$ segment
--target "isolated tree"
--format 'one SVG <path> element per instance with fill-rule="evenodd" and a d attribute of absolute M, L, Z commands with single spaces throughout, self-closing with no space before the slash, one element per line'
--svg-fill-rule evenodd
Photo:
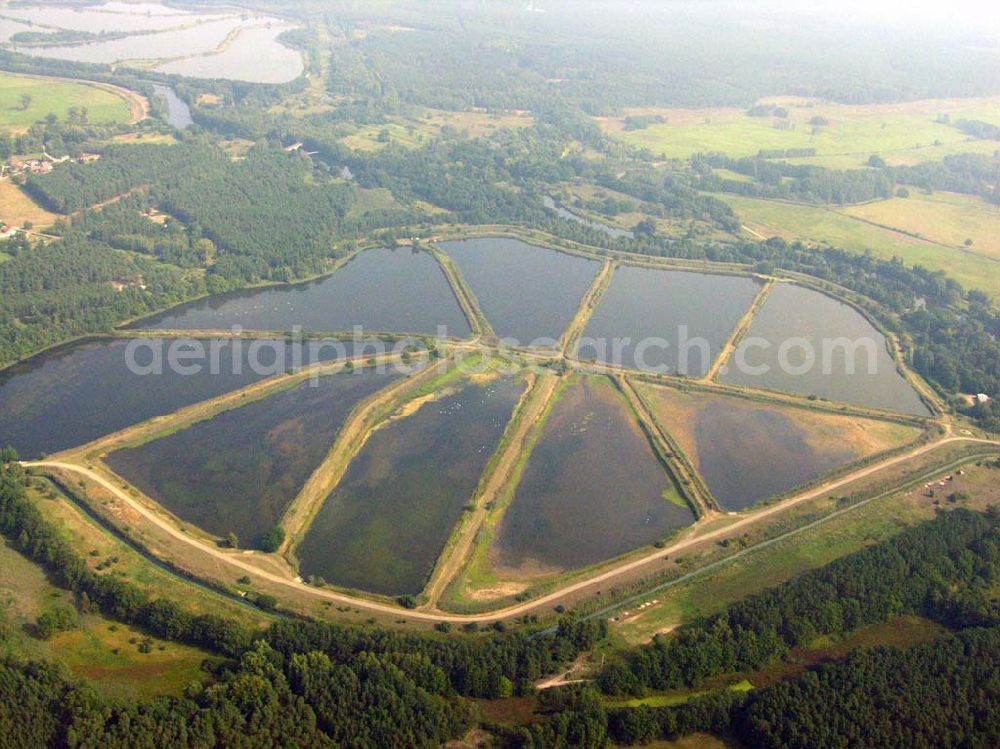
<path fill-rule="evenodd" d="M 22 111 L 27 111 L 30 107 L 33 102 L 33 96 L 27 93 L 23 93 L 20 97 L 19 101 L 20 103 L 20 107 Z"/>

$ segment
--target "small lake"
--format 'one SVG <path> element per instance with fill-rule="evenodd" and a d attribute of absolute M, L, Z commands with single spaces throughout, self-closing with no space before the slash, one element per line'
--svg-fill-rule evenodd
<path fill-rule="evenodd" d="M 673 532 L 694 522 L 694 512 L 684 503 L 619 392 L 604 378 L 583 378 L 568 387 L 554 407 L 540 439 L 529 458 L 511 504 L 501 522 L 491 556 L 500 567 L 525 574 L 562 571 L 601 562 L 669 536 Z"/>
<path fill-rule="evenodd" d="M 234 531 L 245 548 L 258 546 L 262 536 L 278 524 L 288 506 L 330 450 L 344 421 L 356 404 L 397 379 L 397 374 L 358 369 L 354 372 L 323 377 L 229 411 L 158 440 L 109 454 L 104 460 L 110 468 L 181 519 L 222 538 Z"/>
<path fill-rule="evenodd" d="M 169 124 L 178 129 L 183 130 L 193 124 L 193 120 L 190 109 L 186 103 L 178 97 L 174 90 L 166 86 L 155 84 L 154 89 L 156 95 L 164 100 L 167 106 L 167 120 Z"/>
<path fill-rule="evenodd" d="M 548 196 L 543 196 L 543 203 L 545 207 L 565 219 L 582 224 L 602 232 L 613 238 L 634 238 L 634 232 L 609 225 L 604 223 L 591 220 L 578 215 L 567 209 L 557 202 L 552 198 Z"/>
<path fill-rule="evenodd" d="M 408 248 L 379 248 L 362 252 L 331 276 L 309 283 L 238 292 L 211 297 L 179 307 L 135 325 L 143 329 L 228 330 L 237 325 L 247 330 L 287 331 L 298 325 L 305 331 L 349 331 L 360 325 L 364 330 L 435 335 L 441 325 L 449 336 L 466 337 L 471 334 L 471 328 L 437 260 L 427 252 L 415 252 Z"/>
<path fill-rule="evenodd" d="M 336 585 L 389 595 L 416 594 L 422 589 L 463 508 L 473 497 L 482 472 L 497 447 L 523 389 L 522 381 L 511 378 L 498 378 L 484 384 L 464 384 L 455 392 L 422 406 L 415 414 L 394 421 L 375 432 L 350 466 L 340 485 L 327 499 L 298 550 L 303 576 L 317 575 Z"/>
<path fill-rule="evenodd" d="M 499 337 L 514 339 L 524 347 L 535 342 L 552 347 L 564 333 L 601 266 L 599 262 L 527 244 L 518 240 L 506 238 L 481 238 L 441 243 L 441 247 L 454 259 L 479 302 L 484 314 Z"/>
<path fill-rule="evenodd" d="M 200 364 L 200 371 L 185 375 L 169 367 L 171 342 L 161 342 L 162 374 L 134 374 L 129 368 L 127 340 L 107 340 L 69 345 L 40 355 L 0 372 L 0 445 L 13 446 L 23 458 L 33 458 L 78 446 L 129 426 L 245 386 L 292 366 L 296 360 L 309 361 L 309 342 L 297 344 L 283 341 L 218 341 L 215 346 L 217 367 L 212 365 L 213 342 L 202 341 L 205 359 L 184 361 L 185 365 Z M 134 362 L 144 367 L 152 365 L 156 351 L 145 345 L 134 352 Z M 349 341 L 339 353 L 330 347 L 320 351 L 317 360 L 328 361 L 354 352 Z"/>
<path fill-rule="evenodd" d="M 622 266 L 615 269 L 609 289 L 588 324 L 578 350 L 578 358 L 649 371 L 701 376 L 705 374 L 760 290 L 760 285 L 752 278 Z"/>
<path fill-rule="evenodd" d="M 731 384 L 775 390 L 922 416 L 930 414 L 918 394 L 897 369 L 884 337 L 865 317 L 852 307 L 817 291 L 784 283 L 775 287 L 757 314 L 737 354 L 742 356 L 745 366 L 740 366 L 736 358 L 728 362 L 719 380 Z M 840 345 L 845 340 L 859 344 L 850 348 Z M 816 359 L 810 366 L 810 350 Z"/>
<path fill-rule="evenodd" d="M 158 72 L 205 79 L 226 79 L 268 84 L 277 84 L 291 81 L 299 77 L 305 69 L 301 52 L 281 44 L 277 38 L 292 27 L 287 24 L 244 28 L 234 40 L 222 51 L 215 54 L 192 57 L 167 63 L 156 68 Z"/>

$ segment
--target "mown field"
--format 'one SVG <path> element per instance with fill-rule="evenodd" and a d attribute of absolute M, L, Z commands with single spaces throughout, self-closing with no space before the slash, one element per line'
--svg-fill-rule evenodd
<path fill-rule="evenodd" d="M 20 131 L 43 119 L 50 113 L 54 113 L 60 120 L 64 120 L 71 107 L 87 108 L 89 121 L 93 123 L 109 123 L 126 122 L 130 115 L 129 104 L 122 98 L 108 91 L 91 86 L 68 82 L 0 73 L 0 131 Z M 23 95 L 32 97 L 26 109 L 22 104 Z"/>
<path fill-rule="evenodd" d="M 937 119 L 946 115 L 953 122 L 962 119 L 974 119 L 1000 124 L 1000 98 L 957 100 L 928 100 L 897 104 L 849 105 L 824 103 L 807 99 L 785 97 L 765 100 L 785 107 L 788 117 L 750 117 L 744 110 L 729 108 L 697 109 L 647 109 L 627 110 L 624 116 L 599 120 L 604 131 L 629 144 L 649 149 L 659 157 L 687 158 L 696 153 L 721 152 L 733 157 L 754 156 L 761 150 L 815 148 L 818 155 L 796 161 L 834 168 L 860 167 L 872 153 L 881 154 L 889 164 L 907 164 L 940 159 L 952 153 L 974 152 L 991 153 L 998 149 L 994 141 L 970 141 L 965 133 Z M 667 121 L 638 130 L 626 131 L 623 117 L 630 114 L 658 114 Z M 811 124 L 812 118 L 824 118 L 829 124 L 819 126 Z"/>
<path fill-rule="evenodd" d="M 37 204 L 17 185 L 8 180 L 0 181 L 0 220 L 17 227 L 21 227 L 27 222 L 31 222 L 35 228 L 50 226 L 56 219 L 56 215 L 49 212 Z"/>
<path fill-rule="evenodd" d="M 763 237 L 779 236 L 789 240 L 800 240 L 820 245 L 829 245 L 859 252 L 871 251 L 874 255 L 885 258 L 899 256 L 909 264 L 919 264 L 931 269 L 944 271 L 967 287 L 976 288 L 995 295 L 1000 286 L 1000 263 L 971 251 L 947 246 L 861 221 L 848 214 L 816 206 L 718 194 L 719 198 L 731 205 L 748 229 Z M 877 211 L 880 204 L 872 204 L 868 209 Z M 935 207 L 924 201 L 928 211 Z M 918 213 L 919 208 L 907 209 Z M 913 231 L 911 227 L 898 227 Z"/>
<path fill-rule="evenodd" d="M 910 197 L 893 199 L 839 209 L 842 213 L 922 236 L 934 241 L 966 249 L 970 252 L 1000 261 L 1000 206 L 994 206 L 974 196 L 943 192 L 928 194 L 911 191 Z"/>

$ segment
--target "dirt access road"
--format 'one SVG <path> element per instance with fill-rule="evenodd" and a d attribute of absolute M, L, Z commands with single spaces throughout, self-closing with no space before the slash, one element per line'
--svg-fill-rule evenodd
<path fill-rule="evenodd" d="M 719 539 L 765 518 L 779 514 L 799 504 L 820 497 L 857 480 L 949 445 L 960 443 L 991 445 L 1000 449 L 1000 441 L 965 437 L 949 436 L 873 465 L 863 468 L 776 504 L 747 515 L 727 526 L 707 533 L 690 537 L 641 557 L 623 563 L 598 574 L 577 581 L 538 598 L 503 609 L 476 615 L 457 615 L 436 611 L 403 609 L 395 606 L 309 586 L 300 581 L 268 572 L 236 555 L 226 552 L 190 537 L 171 522 L 158 516 L 113 483 L 86 467 L 70 463 L 51 461 L 24 462 L 24 468 L 59 469 L 82 476 L 108 491 L 162 531 L 236 569 L 268 580 L 298 593 L 336 602 L 356 608 L 423 622 L 484 623 L 521 616 L 558 603 L 562 598 L 598 583 L 602 583 L 659 561 L 665 555 L 674 555 L 696 544 Z"/>

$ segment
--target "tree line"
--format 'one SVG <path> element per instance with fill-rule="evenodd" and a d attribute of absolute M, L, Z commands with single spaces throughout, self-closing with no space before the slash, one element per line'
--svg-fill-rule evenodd
<path fill-rule="evenodd" d="M 152 597 L 116 576 L 90 569 L 57 528 L 49 523 L 26 493 L 26 475 L 12 450 L 4 451 L 0 463 L 0 533 L 47 571 L 55 584 L 73 591 L 78 602 L 158 637 L 202 647 L 233 659 L 203 684 L 191 684 L 182 698 L 117 702 L 98 697 L 91 688 L 69 679 L 49 665 L 8 659 L 0 663 L 0 735 L 20 747 L 141 747 L 186 746 L 305 747 L 434 747 L 463 733 L 471 719 L 461 696 L 496 698 L 531 691 L 533 681 L 576 657 L 606 635 L 605 623 L 564 620 L 551 635 L 523 629 L 482 635 L 409 634 L 373 627 L 325 624 L 308 620 L 281 619 L 261 633 L 241 623 L 211 614 L 193 614 L 170 600 Z"/>

